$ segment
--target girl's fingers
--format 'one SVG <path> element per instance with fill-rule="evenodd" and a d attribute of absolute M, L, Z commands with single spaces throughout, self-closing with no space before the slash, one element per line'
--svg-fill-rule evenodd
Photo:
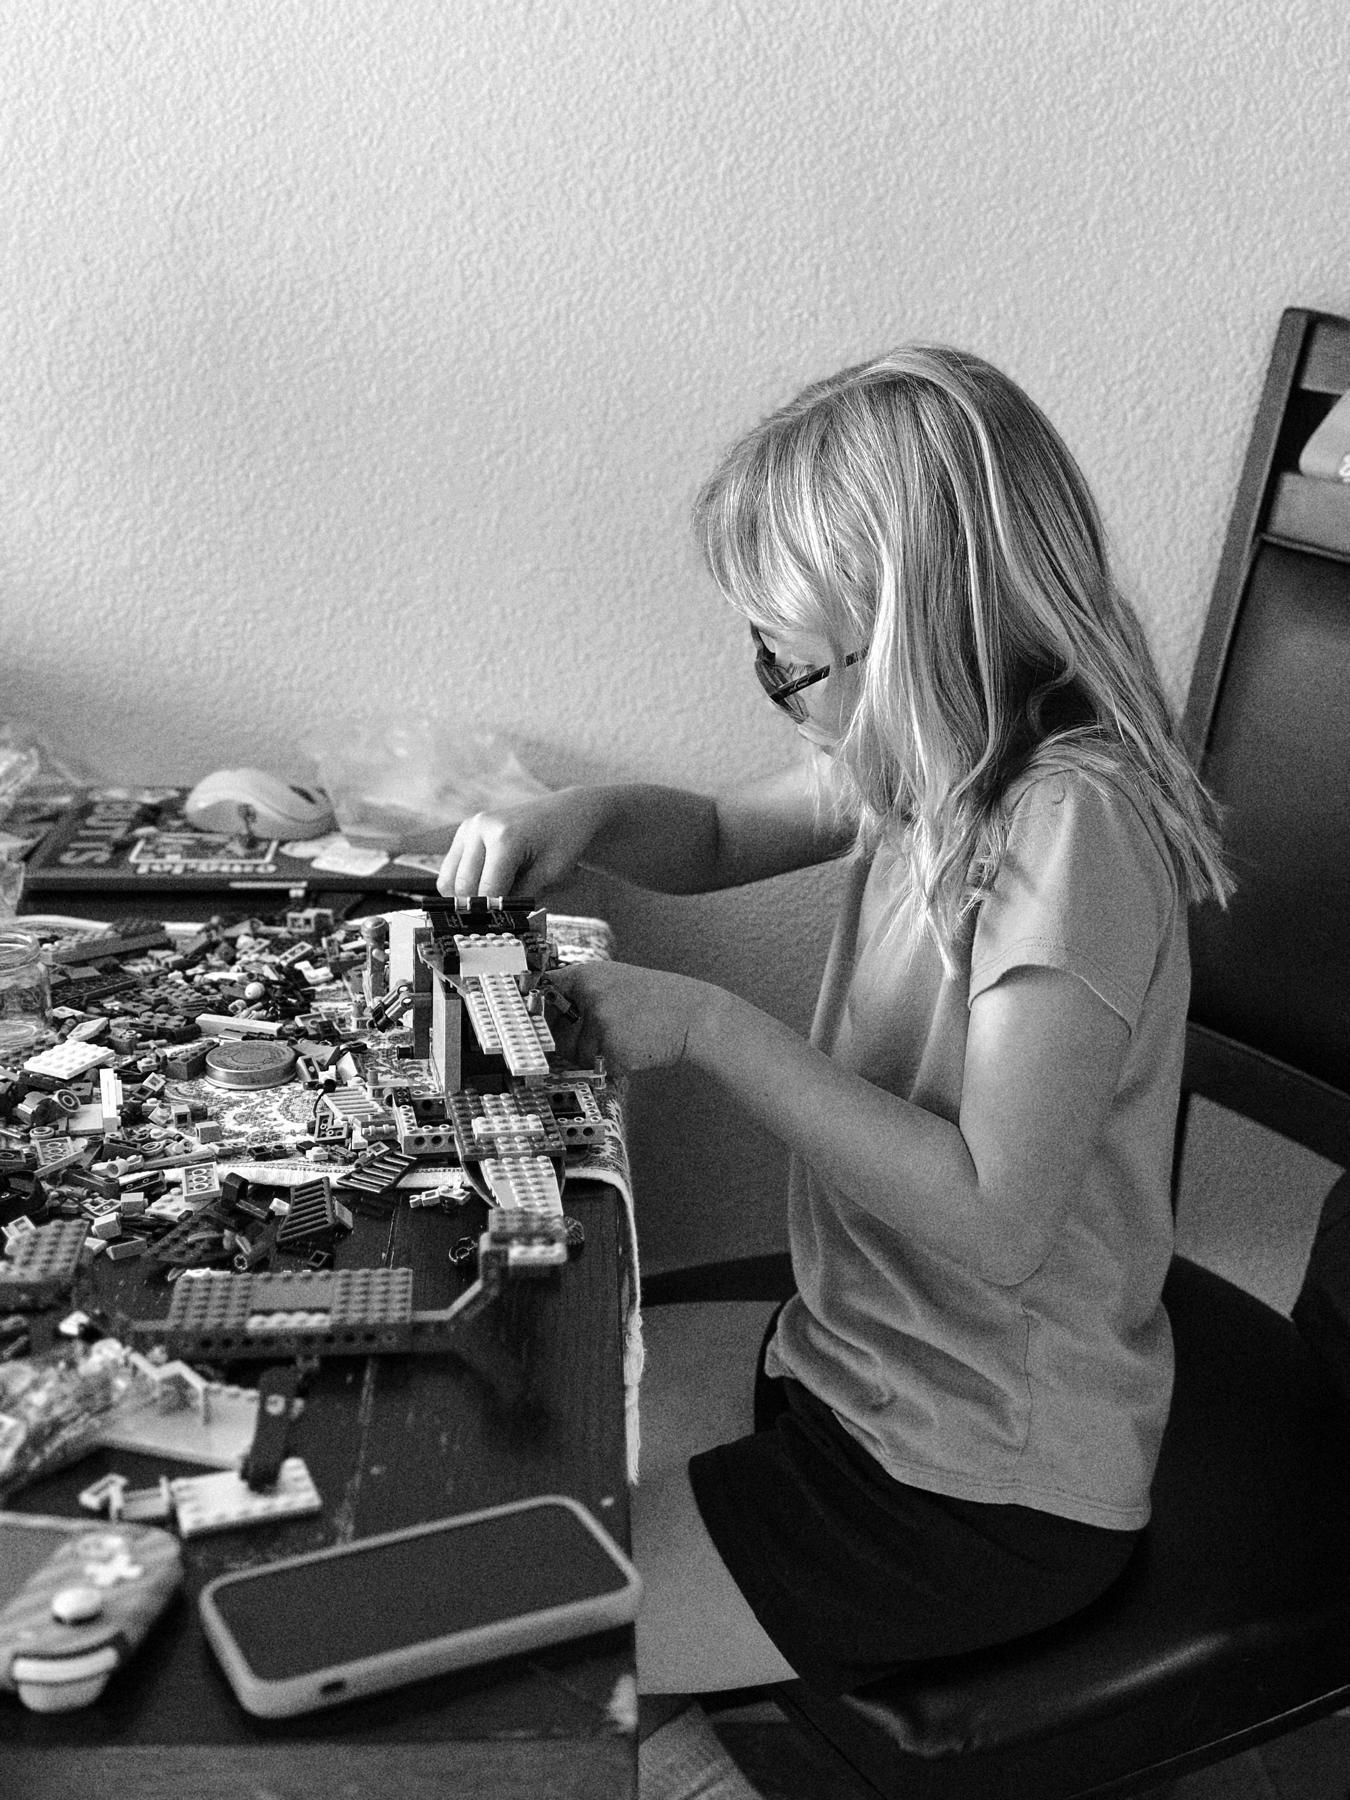
<path fill-rule="evenodd" d="M 481 836 L 475 833 L 467 842 L 461 855 L 455 878 L 454 893 L 458 896 L 471 896 L 481 891 L 481 875 L 486 852 Z"/>
<path fill-rule="evenodd" d="M 496 842 L 486 848 L 479 880 L 479 892 L 505 897 L 519 891 L 523 873 L 529 866 L 530 858 L 521 854 L 499 837 Z"/>

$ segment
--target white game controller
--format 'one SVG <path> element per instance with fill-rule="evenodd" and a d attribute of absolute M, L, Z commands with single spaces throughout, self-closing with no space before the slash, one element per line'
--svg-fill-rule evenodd
<path fill-rule="evenodd" d="M 180 1545 L 169 1533 L 151 1527 L 119 1524 L 101 1528 L 65 1518 L 0 1512 L 0 1689 L 14 1692 L 33 1711 L 60 1712 L 91 1704 L 101 1693 L 111 1673 L 131 1656 L 182 1582 Z"/>

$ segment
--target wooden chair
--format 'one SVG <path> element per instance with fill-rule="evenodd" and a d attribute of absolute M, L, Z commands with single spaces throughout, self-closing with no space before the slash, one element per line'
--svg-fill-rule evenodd
<path fill-rule="evenodd" d="M 773 1693 L 824 1754 L 878 1795 L 904 1800 L 1068 1800 L 1139 1793 L 1350 1703 L 1350 1409 L 1334 1378 L 1350 1372 L 1350 1178 L 1329 1196 L 1296 1324 L 1216 1275 L 1178 1256 L 1164 1290 L 1176 1344 L 1177 1382 L 1153 1490 L 1153 1520 L 1123 1577 L 1091 1608 L 1063 1625 L 994 1650 L 921 1664 L 841 1699 L 796 1682 Z M 1227 915 L 1208 908 L 1193 920 L 1194 979 L 1179 1140 L 1191 1094 L 1202 1094 L 1340 1163 L 1350 1165 L 1350 491 L 1307 491 L 1295 471 L 1299 447 L 1350 380 L 1350 322 L 1291 309 L 1282 319 L 1207 620 L 1184 723 L 1189 748 L 1226 810 L 1226 839 L 1241 887 Z M 770 1297 L 790 1291 L 786 1258 L 769 1257 L 653 1278 L 644 1301 Z"/>

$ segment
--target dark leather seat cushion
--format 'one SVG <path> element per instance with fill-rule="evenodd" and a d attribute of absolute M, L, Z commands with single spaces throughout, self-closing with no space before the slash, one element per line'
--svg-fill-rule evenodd
<path fill-rule="evenodd" d="M 920 1665 L 839 1700 L 790 1688 L 792 1708 L 864 1748 L 860 1763 L 875 1770 L 958 1758 L 1027 1750 L 1059 1739 L 1052 1761 L 1073 1757 L 1076 1732 L 1105 1779 L 1111 1772 L 1113 1742 L 1119 1738 L 1121 1769 L 1137 1766 L 1140 1731 L 1148 1731 L 1163 1762 L 1172 1738 L 1179 1749 L 1241 1730 L 1245 1721 L 1298 1706 L 1350 1680 L 1350 1426 L 1324 1371 L 1289 1320 L 1209 1271 L 1177 1257 L 1164 1290 L 1176 1346 L 1177 1374 L 1172 1409 L 1154 1482 L 1152 1521 L 1122 1579 L 1086 1612 L 1045 1632 L 998 1649 Z M 967 1792 L 981 1791 L 977 1770 Z M 921 1793 L 911 1782 L 895 1792 Z"/>

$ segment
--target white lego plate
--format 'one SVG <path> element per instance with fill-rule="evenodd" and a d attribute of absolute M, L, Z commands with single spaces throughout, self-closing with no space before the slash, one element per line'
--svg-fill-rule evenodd
<path fill-rule="evenodd" d="M 248 1451 L 257 1427 L 258 1391 L 209 1384 L 206 1391 L 206 1415 L 204 1419 L 188 1404 L 166 1411 L 155 1396 L 124 1401 L 100 1416 L 98 1442 L 106 1446 L 171 1457 L 233 1471 Z"/>
<path fill-rule="evenodd" d="M 116 1053 L 111 1047 L 68 1040 L 26 1060 L 23 1065 L 24 1071 L 60 1079 L 74 1079 L 91 1069 L 105 1065 L 115 1060 Z"/>
<path fill-rule="evenodd" d="M 171 1485 L 180 1535 L 187 1538 L 216 1531 L 321 1511 L 322 1501 L 302 1459 L 293 1456 L 284 1461 L 274 1490 L 255 1493 L 236 1471 L 174 1480 Z"/>

